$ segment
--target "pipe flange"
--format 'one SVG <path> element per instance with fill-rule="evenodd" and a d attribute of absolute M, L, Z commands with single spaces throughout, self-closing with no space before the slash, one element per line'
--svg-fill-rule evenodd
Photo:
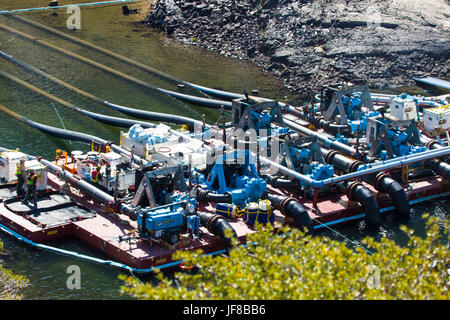
<path fill-rule="evenodd" d="M 357 171 L 357 169 L 360 165 L 364 164 L 363 162 L 359 160 L 356 160 L 352 162 L 349 167 L 349 173 L 351 173 Z"/>
<path fill-rule="evenodd" d="M 296 199 L 291 197 L 287 197 L 283 199 L 280 204 L 280 210 L 284 216 L 285 214 L 286 216 L 286 206 L 292 201 L 296 201 Z"/>
<path fill-rule="evenodd" d="M 330 164 L 331 160 L 335 155 L 339 154 L 340 153 L 335 150 L 332 150 L 328 152 L 325 157 L 324 160 L 327 164 Z"/>
<path fill-rule="evenodd" d="M 113 208 L 114 212 L 119 213 L 120 213 L 119 209 L 120 205 L 124 202 L 121 200 L 117 200 L 114 205 Z"/>
<path fill-rule="evenodd" d="M 222 216 L 215 214 L 216 215 L 212 215 L 209 219 L 208 217 L 208 220 L 206 224 L 206 228 L 212 233 L 214 233 L 212 229 L 212 227 L 213 223 L 222 218 Z"/>
<path fill-rule="evenodd" d="M 197 193 L 199 198 L 202 200 L 206 201 L 207 199 L 208 194 L 210 193 L 210 190 L 208 190 L 198 189 L 198 193 Z"/>
<path fill-rule="evenodd" d="M 354 191 L 357 186 L 362 186 L 362 183 L 357 181 L 352 181 L 347 187 L 346 191 L 346 195 L 350 201 L 351 200 L 354 201 L 353 194 Z"/>
<path fill-rule="evenodd" d="M 388 176 L 390 175 L 384 172 L 379 172 L 376 176 L 374 182 L 374 184 L 373 184 L 376 190 L 377 189 L 378 191 L 379 187 L 379 183 L 386 177 L 390 177 Z"/>

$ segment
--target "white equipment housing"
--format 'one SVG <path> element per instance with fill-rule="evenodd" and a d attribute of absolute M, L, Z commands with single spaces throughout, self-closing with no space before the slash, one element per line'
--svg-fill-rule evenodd
<path fill-rule="evenodd" d="M 42 164 L 37 160 L 27 160 L 29 161 L 25 161 L 25 170 L 28 170 L 33 169 L 38 177 L 36 185 L 36 190 L 46 190 L 47 188 L 47 167 Z M 24 186 L 25 187 L 26 186 L 26 182 L 25 181 Z"/>
<path fill-rule="evenodd" d="M 6 151 L 0 154 L 0 182 L 9 183 L 17 180 L 16 174 L 16 170 L 17 166 L 21 160 L 27 160 L 28 156 L 22 152 L 14 151 Z"/>
<path fill-rule="evenodd" d="M 91 174 L 96 168 L 89 158 L 99 158 L 104 160 L 110 164 L 111 169 L 111 173 L 109 177 L 106 176 L 106 165 L 103 165 L 100 170 L 101 178 L 99 181 L 99 185 L 104 187 L 109 191 L 113 190 L 113 187 L 116 180 L 117 166 L 122 163 L 128 163 L 128 169 L 121 168 L 118 177 L 118 181 L 117 190 L 120 191 L 126 190 L 130 187 L 135 185 L 135 166 L 134 163 L 132 169 L 129 169 L 131 162 L 130 158 L 112 151 L 107 153 L 98 153 L 90 152 L 88 157 L 82 157 L 82 155 L 76 155 L 80 158 L 85 159 L 77 162 L 77 174 L 86 180 L 91 182 Z"/>
<path fill-rule="evenodd" d="M 177 141 L 178 137 L 171 133 L 171 128 L 164 124 L 160 124 L 154 128 L 148 128 L 144 129 L 139 125 L 135 125 L 131 127 L 128 133 L 121 132 L 121 141 L 120 146 L 129 151 L 133 150 L 134 154 L 147 160 L 149 156 L 149 151 L 152 146 L 156 144 L 163 143 L 169 141 Z"/>
<path fill-rule="evenodd" d="M 427 130 L 431 131 L 436 129 L 449 130 L 450 126 L 450 105 L 443 106 L 432 108 L 424 109 L 423 115 L 424 127 Z"/>
<path fill-rule="evenodd" d="M 190 139 L 187 141 L 181 141 L 183 142 L 173 141 L 169 142 L 160 144 L 153 146 L 149 152 L 149 156 L 150 160 L 155 161 L 166 161 L 170 159 L 174 160 L 183 166 L 191 164 L 193 166 L 201 166 L 206 164 L 207 160 L 207 153 L 203 145 L 204 144 L 202 141 L 195 139 Z"/>
<path fill-rule="evenodd" d="M 400 120 L 409 120 L 413 119 L 417 121 L 418 119 L 416 102 L 412 98 L 408 97 L 404 97 L 398 96 L 391 100 L 390 109 L 390 115 Z"/>

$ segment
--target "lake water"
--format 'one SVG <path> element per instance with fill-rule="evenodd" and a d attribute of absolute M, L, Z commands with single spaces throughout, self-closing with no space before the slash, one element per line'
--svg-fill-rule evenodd
<path fill-rule="evenodd" d="M 23 14 L 28 18 L 71 34 L 146 64 L 181 79 L 198 84 L 238 92 L 259 89 L 260 95 L 284 101 L 286 97 L 291 101 L 302 101 L 301 97 L 295 96 L 283 87 L 283 83 L 275 77 L 248 62 L 223 56 L 200 48 L 183 44 L 167 37 L 164 33 L 146 27 L 139 21 L 145 17 L 150 1 L 145 1 L 128 5 L 141 11 L 136 15 L 123 16 L 120 5 L 81 8 L 81 30 L 73 32 L 66 29 L 67 14 L 65 9 L 58 9 L 55 17 L 48 11 Z M 103 99 L 126 106 L 148 110 L 182 115 L 200 119 L 204 113 L 208 123 L 216 122 L 220 115 L 217 111 L 185 104 L 174 100 L 149 89 L 143 88 L 45 48 L 0 31 L 0 49 L 20 59 Z M 4 265 L 16 273 L 24 275 L 30 279 L 31 284 L 24 292 L 26 299 L 129 299 L 120 295 L 118 290 L 123 283 L 117 278 L 121 271 L 71 258 L 30 248 L 7 236 L 0 234 L 1 239 L 10 255 L 4 258 Z M 41 123 L 87 133 L 118 142 L 120 129 L 99 123 L 49 101 L 0 77 L 0 103 L 22 115 Z M 0 147 L 17 148 L 24 152 L 53 159 L 57 148 L 68 151 L 89 149 L 86 145 L 57 139 L 37 131 L 0 113 Z M 172 90 L 178 89 L 174 83 L 127 65 L 114 59 L 1 15 L 0 22 L 134 76 L 157 86 Z M 103 107 L 70 92 L 1 58 L 0 69 L 15 75 L 50 93 L 90 111 L 122 117 L 126 116 Z M 421 218 L 421 213 L 428 212 L 444 221 L 449 213 L 449 199 L 426 203 L 414 208 L 408 225 L 423 234 L 424 224 Z M 404 244 L 405 239 L 396 223 L 388 216 L 379 231 L 372 236 L 377 238 L 388 237 Z M 69 290 L 66 285 L 67 267 L 74 264 L 80 266 L 82 275 L 82 290 Z M 340 233 L 353 240 L 361 240 L 366 234 L 361 222 L 334 228 Z M 98 256 L 97 252 L 78 240 L 54 244 L 67 249 Z M 1 0 L 0 9 L 9 10 L 30 7 L 29 0 Z M 32 7 L 46 6 L 50 0 L 34 0 Z M 60 5 L 93 1 L 59 1 Z M 324 231 L 323 234 L 343 239 L 330 231 Z M 151 275 L 142 279 L 152 281 Z"/>

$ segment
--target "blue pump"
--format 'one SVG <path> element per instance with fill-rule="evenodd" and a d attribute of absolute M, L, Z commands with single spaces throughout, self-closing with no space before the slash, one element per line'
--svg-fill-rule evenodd
<path fill-rule="evenodd" d="M 266 182 L 261 178 L 258 175 L 255 164 L 249 150 L 237 150 L 235 151 L 218 157 L 215 163 L 206 179 L 205 186 L 207 190 L 215 191 L 220 194 L 230 193 L 232 198 L 232 202 L 237 205 L 244 205 L 251 201 L 257 201 L 266 189 Z M 243 164 L 235 165 L 233 172 L 227 174 L 228 184 L 226 180 L 224 168 L 229 163 L 235 161 Z M 216 179 L 219 187 L 215 188 Z"/>

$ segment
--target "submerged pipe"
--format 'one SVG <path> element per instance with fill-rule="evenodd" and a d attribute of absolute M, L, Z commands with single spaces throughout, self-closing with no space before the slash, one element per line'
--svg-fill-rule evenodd
<path fill-rule="evenodd" d="M 0 24 L 0 28 L 11 32 L 23 37 L 28 40 L 33 41 L 58 51 L 108 72 L 143 86 L 151 88 L 175 98 L 205 107 L 220 109 L 223 107 L 226 109 L 231 109 L 231 103 L 226 101 L 209 99 L 182 94 L 159 88 L 158 88 L 143 81 L 130 76 L 108 67 L 102 65 L 92 60 L 78 55 L 41 40 L 35 38 L 29 35 L 9 27 Z M 301 130 L 304 134 L 317 136 L 319 138 L 319 142 L 323 143 L 327 147 L 334 148 L 350 155 L 355 156 L 360 154 L 356 150 L 348 146 L 337 141 L 333 141 L 325 137 L 320 134 L 305 128 L 292 121 L 285 119 L 284 121 L 288 127 L 297 131 Z M 134 109 L 122 107 L 121 110 L 126 110 L 129 112 Z M 117 108 L 120 106 L 110 104 L 110 106 Z"/>
<path fill-rule="evenodd" d="M 27 40 L 48 48 L 55 51 L 66 55 L 74 59 L 82 62 L 97 68 L 101 70 L 109 73 L 115 76 L 126 80 L 133 83 L 140 85 L 140 86 L 154 90 L 164 94 L 170 96 L 168 93 L 176 93 L 171 91 L 170 91 L 159 88 L 144 81 L 109 67 L 85 57 L 72 52 L 40 39 L 34 37 L 30 35 L 15 29 L 2 24 L 0 24 L 0 29 L 4 30 L 19 36 Z M 182 105 L 186 107 L 186 105 Z"/>
<path fill-rule="evenodd" d="M 155 127 L 154 124 L 137 120 L 128 119 L 109 116 L 91 112 L 83 109 L 72 104 L 55 96 L 44 91 L 26 82 L 8 73 L 0 70 L 0 75 L 40 95 L 63 106 L 87 116 L 93 119 L 110 125 L 128 128 L 136 124 L 139 124 L 145 128 Z"/>
<path fill-rule="evenodd" d="M 125 155 L 129 157 L 133 156 L 134 161 L 139 164 L 143 164 L 147 162 L 138 156 L 133 154 L 119 146 L 111 142 L 95 136 L 87 134 L 54 127 L 42 124 L 35 122 L 12 111 L 4 106 L 0 105 L 0 111 L 5 113 L 14 118 L 32 127 L 52 136 L 68 140 L 83 142 L 89 144 L 93 142 L 105 146 L 110 146 L 111 149 L 117 153 Z"/>
<path fill-rule="evenodd" d="M 296 199 L 286 196 L 273 194 L 265 192 L 261 198 L 269 200 L 275 209 L 278 209 L 284 215 L 293 219 L 296 225 L 299 229 L 306 228 L 309 233 L 313 233 L 312 221 L 307 211 Z"/>
<path fill-rule="evenodd" d="M 23 16 L 19 15 L 7 15 L 8 17 L 38 28 L 57 35 L 70 41 L 94 50 L 103 54 L 107 55 L 134 66 L 151 73 L 170 80 L 180 84 L 184 84 L 185 82 L 171 75 L 165 73 L 161 71 L 139 62 L 130 58 L 111 51 L 96 45 L 89 42 L 65 33 L 32 20 L 28 19 Z"/>
<path fill-rule="evenodd" d="M 185 81 L 144 64 L 125 56 L 119 54 L 96 45 L 89 42 L 70 35 L 21 16 L 7 13 L 6 16 L 20 21 L 27 24 L 57 35 L 70 41 L 94 50 L 106 55 L 117 59 L 121 61 L 161 77 L 190 87 L 202 93 L 212 95 L 227 100 L 231 100 L 244 97 L 245 95 L 206 87 L 198 85 Z M 392 95 L 373 93 L 371 95 L 374 102 L 380 101 L 385 102 L 390 102 L 393 97 L 397 95 Z M 420 106 L 432 107 L 441 105 L 443 102 L 437 103 L 431 99 L 423 97 L 419 102 Z M 281 103 L 279 103 L 287 112 L 295 115 L 300 116 L 300 112 L 291 106 Z M 346 129 L 338 127 L 330 126 L 330 130 L 339 130 Z M 268 100 L 270 99 L 258 97 L 259 99 Z"/>
<path fill-rule="evenodd" d="M 219 215 L 205 212 L 197 212 L 197 216 L 199 216 L 201 225 L 207 228 L 212 234 L 217 235 L 224 241 L 227 252 L 231 250 L 233 246 L 232 244 L 233 238 L 238 239 L 236 232 L 233 227 L 229 223 L 229 222 Z M 232 235 L 232 239 L 227 236 L 227 233 L 229 233 Z"/>
<path fill-rule="evenodd" d="M 154 112 L 126 107 L 111 103 L 93 95 L 74 86 L 49 74 L 14 57 L 0 50 L 0 56 L 22 67 L 43 77 L 84 97 L 107 107 L 128 115 L 143 119 L 154 121 L 159 121 L 178 124 L 188 124 L 192 129 L 196 126 L 202 126 L 203 122 L 191 118 L 177 115 Z M 3 72 L 2 75 L 19 84 L 25 86 L 39 94 L 53 96 L 5 72 Z M 83 112 L 87 115 L 100 121 L 113 125 L 124 126 L 119 122 L 111 122 L 113 119 L 107 119 L 107 116 L 101 116 L 84 111 Z M 83 110 L 70 104 L 70 108 L 72 108 Z M 130 128 L 133 124 L 125 126 Z M 56 103 L 60 103 L 61 99 Z M 66 107 L 69 104 L 65 103 Z M 139 123 L 139 120 L 134 122 Z"/>

